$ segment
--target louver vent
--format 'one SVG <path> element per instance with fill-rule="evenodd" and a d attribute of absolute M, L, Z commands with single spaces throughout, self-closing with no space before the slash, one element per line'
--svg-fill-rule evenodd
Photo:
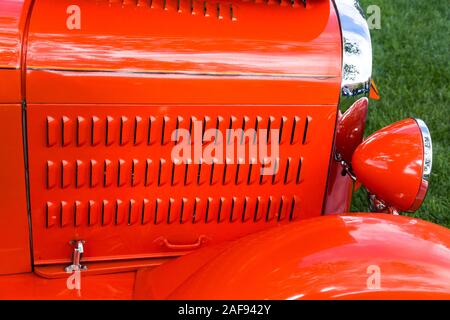
<path fill-rule="evenodd" d="M 34 246 L 37 263 L 51 263 L 70 256 L 68 241 L 79 237 L 89 242 L 90 253 L 86 253 L 86 259 L 106 259 L 127 256 L 146 256 L 176 254 L 172 247 L 163 246 L 154 240 L 164 237 L 172 241 L 193 242 L 200 238 L 210 241 L 230 239 L 280 223 L 287 223 L 320 214 L 334 123 L 335 109 L 331 107 L 278 107 L 202 106 L 55 106 L 47 107 L 30 105 L 28 110 L 30 174 Z M 240 141 L 247 147 L 254 143 L 262 130 L 279 132 L 278 141 L 272 141 L 270 134 L 265 136 L 270 146 L 279 142 L 279 154 L 274 159 L 275 171 L 268 174 L 265 162 L 252 158 L 235 161 L 225 157 L 223 162 L 189 161 L 179 164 L 172 161 L 171 153 L 176 143 L 170 139 L 183 131 L 195 135 L 195 123 L 201 124 L 200 147 L 203 151 L 214 142 L 206 139 L 208 129 L 214 129 L 224 136 L 225 145 Z M 254 130 L 255 136 L 227 136 L 227 129 Z"/>
<path fill-rule="evenodd" d="M 159 10 L 163 10 L 169 12 L 176 12 L 181 14 L 200 15 L 207 17 L 215 17 L 218 19 L 227 19 L 236 20 L 236 9 L 239 5 L 239 2 L 248 3 L 253 3 L 256 5 L 266 5 L 270 6 L 275 5 L 286 7 L 298 8 L 299 7 L 306 7 L 307 0 L 247 0 L 235 1 L 193 0 L 108 0 L 108 5 L 113 6 L 131 7 L 133 6 L 150 9 Z"/>

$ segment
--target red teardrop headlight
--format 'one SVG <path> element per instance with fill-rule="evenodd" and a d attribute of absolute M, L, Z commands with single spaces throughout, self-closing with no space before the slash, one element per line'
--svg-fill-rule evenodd
<path fill-rule="evenodd" d="M 358 146 L 352 158 L 352 165 L 353 171 L 359 181 L 374 195 L 388 206 L 400 211 L 414 212 L 420 207 L 426 195 L 432 164 L 432 145 L 430 133 L 425 123 L 419 119 L 405 119 L 381 129 L 370 136 Z"/>

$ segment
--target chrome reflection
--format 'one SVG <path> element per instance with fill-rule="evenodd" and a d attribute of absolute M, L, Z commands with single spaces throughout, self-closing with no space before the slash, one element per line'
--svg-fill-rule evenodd
<path fill-rule="evenodd" d="M 334 0 L 338 13 L 341 27 L 343 46 L 343 53 L 342 76 L 340 104 L 340 109 L 343 113 L 356 101 L 361 98 L 369 96 L 372 70 L 372 48 L 369 28 L 363 11 L 358 0 Z"/>
<path fill-rule="evenodd" d="M 428 190 L 430 177 L 432 168 L 432 141 L 430 132 L 426 124 L 423 120 L 419 119 L 414 119 L 418 125 L 420 129 L 422 137 L 423 145 L 423 161 L 422 178 L 422 182 L 413 204 L 408 211 L 410 212 L 414 212 L 418 210 L 422 204 L 426 196 Z"/>
<path fill-rule="evenodd" d="M 423 143 L 424 149 L 423 170 L 422 179 L 429 181 L 432 169 L 432 141 L 430 132 L 426 124 L 423 120 L 419 119 L 414 119 L 417 123 L 419 126 L 422 136 Z"/>

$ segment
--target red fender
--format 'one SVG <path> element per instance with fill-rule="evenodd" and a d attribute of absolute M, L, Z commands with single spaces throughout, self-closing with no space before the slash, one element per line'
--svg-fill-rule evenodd
<path fill-rule="evenodd" d="M 154 269 L 140 270 L 136 279 L 135 298 L 142 299 L 340 299 L 450 299 L 450 233 L 448 229 L 413 218 L 378 214 L 356 214 L 341 216 L 335 215 L 316 218 L 254 234 L 234 242 L 200 250 Z"/>

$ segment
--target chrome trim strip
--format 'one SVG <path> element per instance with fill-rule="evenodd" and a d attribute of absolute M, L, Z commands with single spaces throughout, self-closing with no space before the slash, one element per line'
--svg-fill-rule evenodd
<path fill-rule="evenodd" d="M 422 178 L 427 181 L 429 181 L 432 169 L 432 160 L 433 156 L 432 151 L 432 141 L 430 132 L 426 124 L 423 120 L 419 119 L 414 119 L 417 123 L 418 124 L 421 131 L 423 142 L 424 148 L 423 171 Z"/>
<path fill-rule="evenodd" d="M 422 181 L 421 185 L 418 191 L 415 199 L 411 207 L 408 211 L 413 212 L 417 211 L 420 207 L 425 199 L 428 190 L 430 177 L 432 168 L 432 141 L 430 132 L 426 124 L 423 120 L 419 119 L 414 119 L 418 125 L 419 129 L 420 129 L 423 142 L 423 160 Z"/>
<path fill-rule="evenodd" d="M 342 78 L 340 100 L 340 111 L 345 112 L 354 102 L 363 97 L 368 97 L 370 92 L 370 87 L 372 72 L 372 48 L 369 28 L 363 11 L 358 0 L 334 0 L 340 21 L 343 45 Z"/>
<path fill-rule="evenodd" d="M 417 211 L 420 208 L 424 201 L 427 193 L 429 184 L 427 180 L 423 179 L 422 178 L 422 182 L 420 186 L 419 190 L 413 203 L 409 209 L 408 208 L 407 212 L 413 213 Z"/>

